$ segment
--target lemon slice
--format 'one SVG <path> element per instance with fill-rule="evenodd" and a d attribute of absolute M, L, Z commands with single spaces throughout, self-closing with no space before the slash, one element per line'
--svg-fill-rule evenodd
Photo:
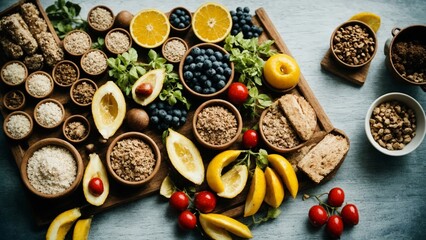
<path fill-rule="evenodd" d="M 268 166 L 265 170 L 266 190 L 265 198 L 264 201 L 269 205 L 274 208 L 278 208 L 281 204 L 284 198 L 284 187 L 282 182 L 277 175 L 274 170 L 269 167 Z"/>
<path fill-rule="evenodd" d="M 130 32 L 133 39 L 136 43 L 142 47 L 147 48 L 155 48 L 163 44 L 168 37 L 170 32 L 170 25 L 167 17 L 164 13 L 159 11 L 155 9 L 147 9 L 139 12 L 134 16 L 130 24 Z"/>
<path fill-rule="evenodd" d="M 228 9 L 222 5 L 214 3 L 206 3 L 198 8 L 194 13 L 192 22 L 193 30 L 196 36 L 201 40 L 205 42 L 214 43 L 222 41 L 230 33 L 232 26 L 232 19 L 230 13 Z"/>
<path fill-rule="evenodd" d="M 73 240 L 87 240 L 88 238 L 92 220 L 92 218 L 88 218 L 86 219 L 82 219 L 77 221 L 74 228 L 73 235 Z"/>
<path fill-rule="evenodd" d="M 250 229 L 244 224 L 234 219 L 229 217 L 222 214 L 218 214 L 211 213 L 207 214 L 200 214 L 199 218 L 201 223 L 201 221 L 207 222 L 215 226 L 219 229 L 224 229 L 229 232 L 237 236 L 244 238 L 252 238 L 252 235 Z"/>
<path fill-rule="evenodd" d="M 266 191 L 266 184 L 264 172 L 258 167 L 256 167 L 253 176 L 248 195 L 247 196 L 244 211 L 244 217 L 251 216 L 255 214 L 259 209 L 264 199 Z"/>
<path fill-rule="evenodd" d="M 196 147 L 193 142 L 181 134 L 169 128 L 169 134 L 166 139 L 166 147 L 169 158 L 172 164 L 179 173 L 184 177 L 195 184 L 200 185 L 204 180 L 204 167 L 202 159 L 199 151 Z"/>
<path fill-rule="evenodd" d="M 207 181 L 208 184 L 211 189 L 217 193 L 222 192 L 225 190 L 225 186 L 223 182 L 221 177 L 223 168 L 230 164 L 231 162 L 235 161 L 242 151 L 238 150 L 227 150 L 220 153 L 213 158 L 210 162 L 208 166 L 206 175 Z"/>
<path fill-rule="evenodd" d="M 47 231 L 46 238 L 46 240 L 58 240 L 65 239 L 65 237 L 75 221 L 81 216 L 81 213 L 79 208 L 75 208 L 68 210 L 58 215 L 51 223 Z"/>
<path fill-rule="evenodd" d="M 223 182 L 224 186 L 224 191 L 222 192 L 217 193 L 218 196 L 225 198 L 233 198 L 235 197 L 242 192 L 246 184 L 248 177 L 248 171 L 247 166 L 243 165 L 235 165 L 227 172 L 223 175 L 222 174 L 221 181 Z"/>
<path fill-rule="evenodd" d="M 174 185 L 170 177 L 168 176 L 166 176 L 162 182 L 160 189 L 160 195 L 161 195 L 167 198 L 170 198 L 171 196 L 175 191 Z"/>
<path fill-rule="evenodd" d="M 373 30 L 376 34 L 379 29 L 381 24 L 381 20 L 380 16 L 370 12 L 361 12 L 352 16 L 349 20 L 357 20 L 363 22 L 373 29 L 371 30 Z"/>
<path fill-rule="evenodd" d="M 232 240 L 232 238 L 226 230 L 222 228 L 218 227 L 214 225 L 205 218 L 200 216 L 199 219 L 201 226 L 204 231 L 211 239 L 224 240 Z"/>

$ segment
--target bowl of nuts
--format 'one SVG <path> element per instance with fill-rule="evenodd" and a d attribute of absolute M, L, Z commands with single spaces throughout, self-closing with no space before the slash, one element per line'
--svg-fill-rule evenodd
<path fill-rule="evenodd" d="M 330 43 L 331 52 L 334 58 L 341 66 L 349 68 L 358 68 L 367 65 L 373 58 L 377 51 L 377 38 L 374 31 L 366 24 L 360 21 L 352 20 L 344 23 L 335 29 L 331 36 Z"/>
<path fill-rule="evenodd" d="M 381 96 L 373 102 L 367 112 L 365 120 L 365 129 L 367 137 L 372 145 L 378 150 L 383 153 L 390 156 L 403 156 L 415 150 L 423 141 L 425 134 L 426 124 L 424 111 L 420 104 L 413 98 L 406 94 L 396 92 L 392 92 Z"/>

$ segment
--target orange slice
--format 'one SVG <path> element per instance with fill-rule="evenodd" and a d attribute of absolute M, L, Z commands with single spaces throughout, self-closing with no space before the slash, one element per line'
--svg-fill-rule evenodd
<path fill-rule="evenodd" d="M 220 42 L 225 39 L 230 32 L 232 27 L 232 19 L 228 9 L 222 5 L 215 3 L 206 3 L 201 6 L 194 12 L 192 24 L 195 35 L 201 40 L 205 42 L 214 43 Z"/>
<path fill-rule="evenodd" d="M 352 16 L 349 20 L 357 20 L 363 22 L 369 26 L 376 34 L 379 29 L 381 24 L 381 20 L 380 16 L 370 12 L 361 12 Z"/>
<path fill-rule="evenodd" d="M 170 25 L 167 17 L 164 13 L 159 11 L 155 9 L 147 9 L 141 11 L 134 16 L 130 24 L 130 31 L 132 38 L 136 43 L 142 47 L 147 48 L 154 48 L 159 46 L 165 42 L 169 35 L 170 31 Z"/>

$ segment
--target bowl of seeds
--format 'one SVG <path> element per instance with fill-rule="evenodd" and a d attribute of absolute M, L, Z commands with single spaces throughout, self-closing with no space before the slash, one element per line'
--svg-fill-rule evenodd
<path fill-rule="evenodd" d="M 14 140 L 21 140 L 27 138 L 32 133 L 33 127 L 33 123 L 32 119 L 30 115 L 23 111 L 17 111 L 10 113 L 5 119 L 3 125 L 3 130 L 7 137 Z"/>
<path fill-rule="evenodd" d="M 46 72 L 42 71 L 37 71 L 32 73 L 27 77 L 27 78 L 25 82 L 25 87 L 28 94 L 33 97 L 39 99 L 44 98 L 48 96 L 53 92 L 54 86 L 54 82 L 51 76 L 51 75 Z"/>
<path fill-rule="evenodd" d="M 4 83 L 9 86 L 16 86 L 22 84 L 28 76 L 28 72 L 27 68 L 23 62 L 14 60 L 15 61 L 10 61 L 4 64 L 2 68 L 1 69 L 1 78 Z"/>
<path fill-rule="evenodd" d="M 55 65 L 52 72 L 52 76 L 54 81 L 58 86 L 63 87 L 68 87 L 72 85 L 73 83 L 79 79 L 80 74 L 78 66 L 73 62 L 68 60 L 62 60 Z"/>
<path fill-rule="evenodd" d="M 331 36 L 330 42 L 330 46 L 333 58 L 342 66 L 348 68 L 359 68 L 368 64 L 374 57 L 377 51 L 377 38 L 375 32 L 366 24 L 360 21 L 352 20 L 344 23 L 335 29 Z"/>
<path fill-rule="evenodd" d="M 155 142 L 148 136 L 139 132 L 128 132 L 120 135 L 113 140 L 109 146 L 106 155 L 107 169 L 110 175 L 114 179 L 119 183 L 125 186 L 138 187 L 147 183 L 153 178 L 160 168 L 161 162 L 161 154 L 159 149 Z"/>
<path fill-rule="evenodd" d="M 22 91 L 18 90 L 11 90 L 4 95 L 3 102 L 3 106 L 7 109 L 11 111 L 14 111 L 22 109 L 25 105 L 26 100 L 25 95 Z"/>
<path fill-rule="evenodd" d="M 162 49 L 162 54 L 169 62 L 174 63 L 179 63 L 182 59 L 188 49 L 188 46 L 186 42 L 182 39 L 178 37 L 170 37 L 172 38 L 167 39 L 165 43 L 163 44 Z"/>
<path fill-rule="evenodd" d="M 108 66 L 107 63 L 107 56 L 103 51 L 96 49 L 91 49 L 83 55 L 80 62 L 81 66 L 81 67 L 86 74 L 93 76 L 97 76 L 105 72 Z"/>
<path fill-rule="evenodd" d="M 393 92 L 382 95 L 373 102 L 367 112 L 365 119 L 365 129 L 367 137 L 371 144 L 379 151 L 390 156 L 403 156 L 415 150 L 422 142 L 424 138 L 426 130 L 426 119 L 424 110 L 416 100 L 410 96 L 403 93 Z"/>
<path fill-rule="evenodd" d="M 52 199 L 62 198 L 69 195 L 77 189 L 82 179 L 84 168 L 83 161 L 77 149 L 71 144 L 62 139 L 54 138 L 47 138 L 37 142 L 30 146 L 23 156 L 20 168 L 21 177 L 26 187 L 35 195 L 41 198 Z"/>
<path fill-rule="evenodd" d="M 62 128 L 63 132 L 63 134 L 67 140 L 73 143 L 80 143 L 87 139 L 90 133 L 90 124 L 86 117 L 85 117 L 81 115 L 72 115 L 65 120 Z"/>
<path fill-rule="evenodd" d="M 93 97 L 95 93 L 98 88 L 95 82 L 89 79 L 85 78 L 83 78 L 73 83 L 73 84 L 70 89 L 70 96 L 72 100 L 75 104 L 79 106 L 84 107 L 91 105 Z"/>
<path fill-rule="evenodd" d="M 89 10 L 87 20 L 88 24 L 94 31 L 102 33 L 107 31 L 112 28 L 112 27 L 114 23 L 114 16 L 113 11 L 109 8 L 103 5 L 98 5 Z"/>
<path fill-rule="evenodd" d="M 65 114 L 65 110 L 62 104 L 58 101 L 55 99 L 49 98 L 41 101 L 35 106 L 34 111 L 34 118 L 38 125 L 39 125 L 44 128 L 49 129 L 50 129 L 54 128 L 58 126 L 63 122 Z"/>
<path fill-rule="evenodd" d="M 131 48 L 132 44 L 132 39 L 130 33 L 126 30 L 122 28 L 115 28 L 111 30 L 110 30 L 105 37 L 105 45 L 109 52 L 113 53 L 114 54 L 121 54 L 127 51 Z"/>
<path fill-rule="evenodd" d="M 89 34 L 82 30 L 74 30 L 70 32 L 64 37 L 63 44 L 65 50 L 69 55 L 79 57 L 77 56 L 81 56 L 90 49 L 92 45 L 92 41 L 89 35 Z"/>
<path fill-rule="evenodd" d="M 242 118 L 237 108 L 233 104 L 221 99 L 212 99 L 205 102 L 198 107 L 194 113 L 192 124 L 193 133 L 197 141 L 202 145 L 207 148 L 215 150 L 222 150 L 228 148 L 239 138 L 242 128 Z"/>

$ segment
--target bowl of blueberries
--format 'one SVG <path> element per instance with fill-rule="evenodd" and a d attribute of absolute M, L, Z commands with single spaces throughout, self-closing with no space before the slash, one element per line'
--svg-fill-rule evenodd
<path fill-rule="evenodd" d="M 178 128 L 182 126 L 186 123 L 187 119 L 188 111 L 189 106 L 185 106 L 181 103 L 177 103 L 172 106 L 163 102 L 164 101 L 157 100 L 152 103 L 148 105 L 147 112 L 150 117 L 149 124 L 154 127 L 157 131 L 162 132 L 170 128 Z"/>
<path fill-rule="evenodd" d="M 183 7 L 176 7 L 171 10 L 169 15 L 169 19 L 170 25 L 172 30 L 178 33 L 181 32 L 183 33 L 187 31 L 190 27 L 192 21 L 192 17 L 190 11 Z"/>
<path fill-rule="evenodd" d="M 234 65 L 230 60 L 230 55 L 226 50 L 219 46 L 211 43 L 202 43 L 194 46 L 187 51 L 181 61 L 179 67 L 179 77 L 185 89 L 193 96 L 204 99 L 210 99 L 215 98 L 225 92 L 227 88 L 231 85 L 234 75 Z"/>

